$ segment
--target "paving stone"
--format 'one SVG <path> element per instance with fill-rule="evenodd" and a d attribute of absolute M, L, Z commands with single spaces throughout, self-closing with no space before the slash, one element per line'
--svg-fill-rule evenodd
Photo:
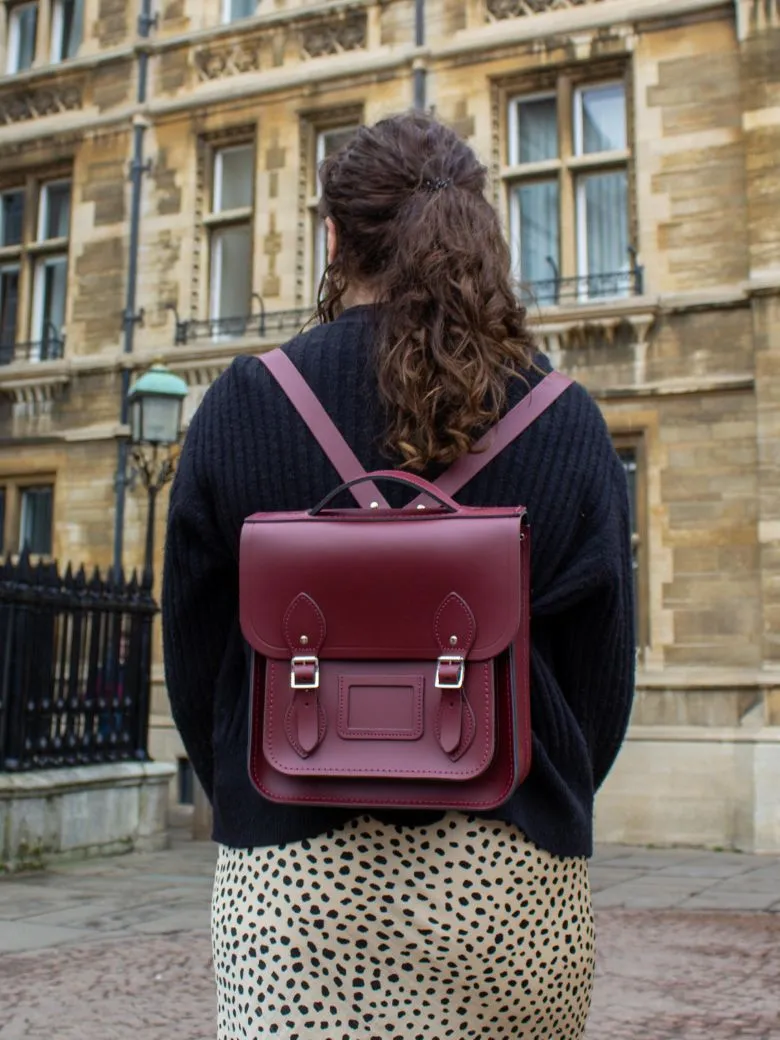
<path fill-rule="evenodd" d="M 742 910 L 769 911 L 778 902 L 777 893 L 733 893 L 727 894 L 715 890 L 708 892 L 699 893 L 676 905 L 686 910 L 698 909 L 703 910 L 729 910 L 733 911 Z"/>
<path fill-rule="evenodd" d="M 209 932 L 210 890 L 216 853 L 212 846 L 186 843 L 168 852 L 122 858 L 121 867 L 114 861 L 67 866 L 34 878 L 0 880 L 0 1040 L 171 1040 L 215 1040 L 215 1003 Z M 780 910 L 780 897 L 772 888 L 780 872 L 780 858 L 751 858 L 744 873 L 731 874 L 731 861 L 714 854 L 666 854 L 658 850 L 608 850 L 593 859 L 597 937 L 597 978 L 587 1040 L 780 1040 L 780 913 L 754 912 L 754 902 Z M 679 864 L 703 864 L 703 869 L 674 872 Z M 4 913 L 14 907 L 14 920 Z"/>

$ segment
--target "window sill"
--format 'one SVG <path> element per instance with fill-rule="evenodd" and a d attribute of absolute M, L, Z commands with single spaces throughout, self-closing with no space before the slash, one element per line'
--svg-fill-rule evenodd
<path fill-rule="evenodd" d="M 575 349 L 598 341 L 609 345 L 618 341 L 623 342 L 628 333 L 634 346 L 644 344 L 660 312 L 659 300 L 648 296 L 628 297 L 566 303 L 555 306 L 539 306 L 527 305 L 529 322 L 537 332 L 546 353 L 554 354 L 564 349 Z"/>
<path fill-rule="evenodd" d="M 48 361 L 16 361 L 0 366 L 0 396 L 10 397 L 16 403 L 26 403 L 52 400 L 62 388 L 70 382 L 67 360 L 61 359 Z"/>

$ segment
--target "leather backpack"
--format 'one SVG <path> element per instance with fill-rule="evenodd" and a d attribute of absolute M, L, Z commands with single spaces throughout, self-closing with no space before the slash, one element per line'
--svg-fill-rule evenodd
<path fill-rule="evenodd" d="M 572 382 L 558 372 L 548 374 L 477 443 L 433 484 L 401 470 L 366 473 L 298 370 L 281 349 L 260 356 L 345 482 L 307 512 L 253 514 L 243 524 L 240 549 L 240 622 L 252 654 L 249 772 L 256 789 L 271 801 L 325 806 L 489 810 L 505 802 L 528 773 L 531 757 L 529 669 L 530 531 L 525 506 L 464 507 L 451 497 L 562 394 Z M 376 484 L 395 481 L 419 493 L 410 506 L 391 510 Z M 359 508 L 335 509 L 330 503 L 349 488 Z"/>

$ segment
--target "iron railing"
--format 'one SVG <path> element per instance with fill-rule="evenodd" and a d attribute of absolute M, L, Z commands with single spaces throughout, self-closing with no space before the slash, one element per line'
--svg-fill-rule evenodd
<path fill-rule="evenodd" d="M 25 342 L 0 341 L 0 365 L 6 365 L 18 361 L 32 362 L 57 360 L 63 357 L 65 345 L 65 335 L 52 326 L 47 328 L 41 340 Z"/>
<path fill-rule="evenodd" d="M 592 274 L 585 276 L 566 278 L 560 278 L 555 262 L 548 256 L 547 261 L 553 272 L 553 278 L 529 282 L 522 285 L 522 294 L 526 302 L 540 306 L 552 306 L 603 301 L 642 295 L 644 291 L 644 268 L 634 262 L 631 267 L 622 271 Z"/>
<path fill-rule="evenodd" d="M 191 319 L 181 320 L 175 307 L 171 307 L 175 317 L 175 331 L 174 344 L 178 346 L 202 340 L 214 342 L 250 336 L 262 338 L 284 332 L 294 333 L 298 332 L 309 323 L 313 315 L 312 308 L 298 308 L 274 311 L 267 311 L 261 298 L 255 294 L 253 298 L 257 303 L 257 310 L 247 315 L 200 320 Z"/>
<path fill-rule="evenodd" d="M 130 760 L 147 760 L 153 618 L 157 611 L 148 580 L 103 579 L 97 569 L 89 579 L 82 567 L 75 574 L 69 566 L 62 576 L 56 564 L 41 562 L 33 564 L 25 553 L 17 560 L 0 563 L 0 771 L 20 771 Z"/>

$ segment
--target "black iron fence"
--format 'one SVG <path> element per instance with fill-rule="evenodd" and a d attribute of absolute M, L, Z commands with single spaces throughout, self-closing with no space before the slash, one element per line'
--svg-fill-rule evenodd
<path fill-rule="evenodd" d="M 257 302 L 257 310 L 247 315 L 232 316 L 201 320 L 181 320 L 174 308 L 175 320 L 175 333 L 174 344 L 178 346 L 199 341 L 207 341 L 216 342 L 249 336 L 262 338 L 284 332 L 297 333 L 312 320 L 312 308 L 298 308 L 274 311 L 267 311 L 261 298 L 255 295 L 253 299 Z"/>
<path fill-rule="evenodd" d="M 551 306 L 604 301 L 642 295 L 644 290 L 643 268 L 639 265 L 622 271 L 601 273 L 569 278 L 554 277 L 527 283 L 522 287 L 522 294 L 526 303 L 539 306 Z"/>
<path fill-rule="evenodd" d="M 57 360 L 63 357 L 65 345 L 65 333 L 58 333 L 53 326 L 47 330 L 41 340 L 26 342 L 4 341 L 0 340 L 0 365 L 6 365 L 16 361 L 25 361 L 29 362 Z"/>
<path fill-rule="evenodd" d="M 157 610 L 149 584 L 133 575 L 129 581 L 104 579 L 97 570 L 89 578 L 82 568 L 74 574 L 69 566 L 63 576 L 55 563 L 32 563 L 26 555 L 17 560 L 0 563 L 0 771 L 18 771 L 149 758 L 147 751 L 152 642 L 152 623 Z"/>

